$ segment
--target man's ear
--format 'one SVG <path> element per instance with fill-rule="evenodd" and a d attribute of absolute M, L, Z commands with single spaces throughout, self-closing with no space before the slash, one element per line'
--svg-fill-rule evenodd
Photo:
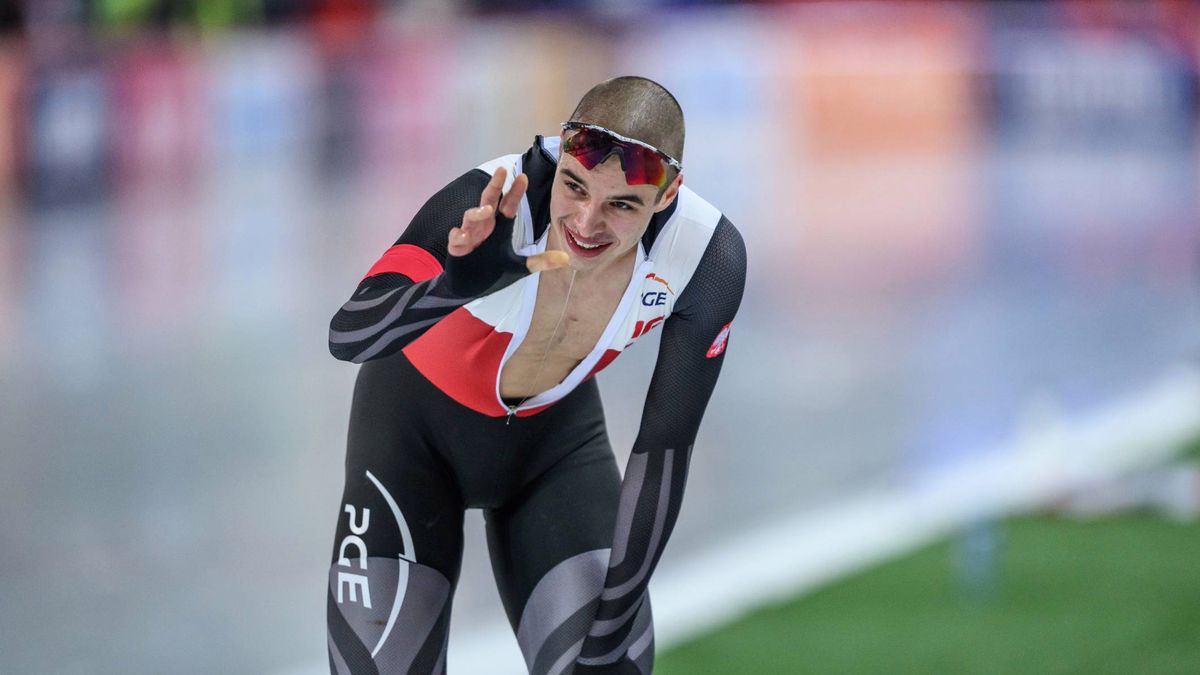
<path fill-rule="evenodd" d="M 679 190 L 683 181 L 682 174 L 680 171 L 674 178 L 665 189 L 654 208 L 655 213 L 660 212 L 670 206 L 677 196 Z"/>

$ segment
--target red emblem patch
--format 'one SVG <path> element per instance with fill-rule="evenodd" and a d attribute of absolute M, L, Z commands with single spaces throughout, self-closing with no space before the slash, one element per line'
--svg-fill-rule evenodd
<path fill-rule="evenodd" d="M 722 354 L 725 350 L 731 328 L 731 323 L 725 325 L 718 334 L 706 354 L 706 358 L 713 358 Z"/>

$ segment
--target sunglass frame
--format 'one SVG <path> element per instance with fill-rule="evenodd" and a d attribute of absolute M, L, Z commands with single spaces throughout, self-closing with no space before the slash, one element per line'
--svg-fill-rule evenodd
<path fill-rule="evenodd" d="M 630 138 L 622 135 L 602 126 L 588 123 L 578 122 L 564 122 L 560 124 L 564 131 L 579 129 L 588 129 L 598 131 L 610 136 L 620 141 L 640 146 L 652 151 L 661 157 L 670 166 L 681 172 L 683 168 L 681 162 L 654 146 L 639 140 Z"/>

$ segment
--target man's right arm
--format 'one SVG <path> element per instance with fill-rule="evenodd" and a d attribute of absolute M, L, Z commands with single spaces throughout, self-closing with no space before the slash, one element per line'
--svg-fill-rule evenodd
<path fill-rule="evenodd" d="M 475 169 L 456 179 L 430 198 L 418 212 L 393 246 L 372 266 L 351 297 L 331 319 L 329 337 L 330 352 L 338 359 L 358 363 L 392 354 L 413 341 L 444 316 L 473 299 L 454 292 L 444 278 L 449 233 L 463 222 L 464 213 L 480 204 L 481 196 L 491 177 L 483 170 Z"/>

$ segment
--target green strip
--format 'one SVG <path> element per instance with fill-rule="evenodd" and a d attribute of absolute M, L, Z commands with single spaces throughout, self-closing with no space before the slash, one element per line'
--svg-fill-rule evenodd
<path fill-rule="evenodd" d="M 1179 524 L 1151 515 L 1131 515 L 1088 522 L 1045 518 L 1020 519 L 998 526 L 994 583 L 967 593 L 953 565 L 962 541 L 942 542 L 787 603 L 760 610 L 744 620 L 663 653 L 655 672 L 660 675 L 752 673 L 1022 673 L 1113 673 L 1200 673 L 1200 524 Z"/>

